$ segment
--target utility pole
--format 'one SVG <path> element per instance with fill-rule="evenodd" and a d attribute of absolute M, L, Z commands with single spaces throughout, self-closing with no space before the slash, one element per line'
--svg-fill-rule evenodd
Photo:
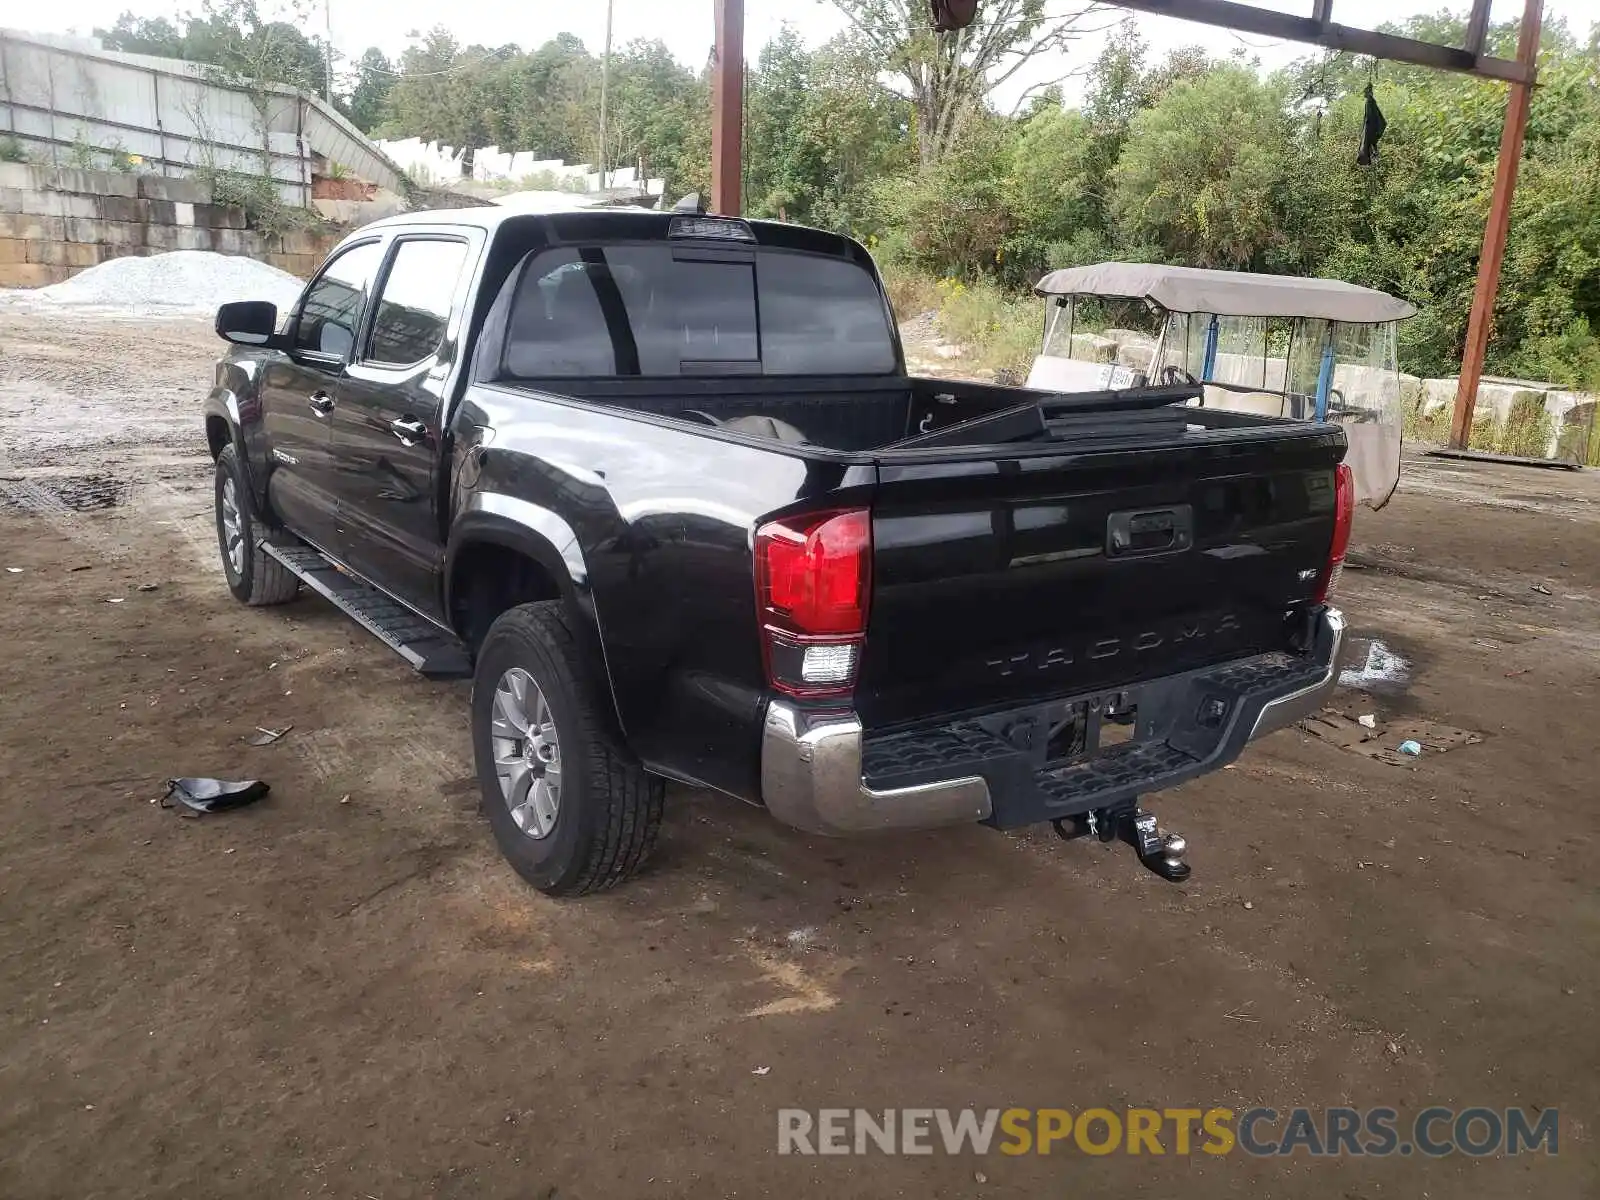
<path fill-rule="evenodd" d="M 324 49 L 325 69 L 324 99 L 332 108 L 332 55 L 331 18 L 331 0 L 324 0 L 325 16 L 325 45 Z"/>
<path fill-rule="evenodd" d="M 741 210 L 743 69 L 744 61 L 744 0 L 715 0 L 715 55 L 712 84 L 712 211 L 728 215 L 738 215 Z"/>
<path fill-rule="evenodd" d="M 607 121 L 608 83 L 612 39 L 613 0 L 607 0 L 605 34 L 600 95 L 599 162 L 599 180 L 601 193 L 606 190 L 608 158 L 607 141 L 608 134 Z"/>
<path fill-rule="evenodd" d="M 1526 0 L 1519 31 L 1517 62 L 1526 68 L 1525 80 L 1511 81 L 1488 218 L 1484 234 L 1451 427 L 1450 446 L 1459 449 L 1468 449 L 1477 391 L 1482 374 L 1509 225 L 1512 204 L 1528 118 L 1541 25 L 1543 0 Z"/>

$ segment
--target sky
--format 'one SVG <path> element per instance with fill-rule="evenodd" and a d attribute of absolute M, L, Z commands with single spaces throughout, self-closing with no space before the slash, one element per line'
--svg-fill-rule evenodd
<path fill-rule="evenodd" d="M 519 5 L 501 0 L 454 0 L 443 6 L 435 0 L 303 0 L 312 6 L 307 33 L 320 33 L 329 7 L 334 45 L 352 61 L 373 44 L 394 58 L 407 46 L 407 36 L 444 23 L 462 43 L 517 44 L 531 48 L 564 31 L 576 34 L 595 52 L 605 43 L 605 0 L 537 0 Z M 714 40 L 712 0 L 613 0 L 613 44 L 618 46 L 635 38 L 662 39 L 680 60 L 696 68 L 704 63 Z M 1152 15 L 1108 9 L 1085 23 L 1105 26 L 1130 16 L 1158 59 L 1169 49 L 1198 44 L 1220 57 L 1240 48 L 1270 70 L 1312 52 L 1313 48 Z M 164 16 L 199 7 L 198 0 L 57 0 L 41 9 L 37 0 L 0 0 L 0 27 L 88 35 L 97 26 L 110 26 L 124 9 L 142 16 Z M 845 20 L 829 0 L 746 0 L 746 54 L 749 59 L 788 22 L 810 43 L 819 44 L 843 29 Z M 1363 28 L 1443 8 L 1467 9 L 1469 0 L 1334 0 L 1334 16 L 1340 23 Z M 999 94 L 1000 105 L 1007 108 L 1026 83 L 1080 68 L 1093 60 L 1106 33 L 1087 34 L 1069 54 L 1015 79 L 1009 95 Z M 1546 19 L 1562 17 L 1581 35 L 1600 14 L 1600 0 L 1545 0 Z M 1313 0 L 1248 0 L 1257 7 L 1309 16 Z M 1522 12 L 1522 0 L 1493 0 L 1493 20 L 1515 19 Z M 1080 6 L 1079 0 L 1047 0 L 1046 12 L 1063 14 Z M 1065 86 L 1069 103 L 1082 94 L 1076 79 Z M 262 0 L 264 12 L 280 0 Z"/>

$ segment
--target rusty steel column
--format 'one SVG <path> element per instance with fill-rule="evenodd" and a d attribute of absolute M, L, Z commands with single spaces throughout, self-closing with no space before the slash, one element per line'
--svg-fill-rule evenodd
<path fill-rule="evenodd" d="M 1477 391 L 1482 375 L 1509 225 L 1511 208 L 1529 112 L 1544 0 L 1526 0 L 1519 32 L 1517 61 L 1528 68 L 1527 82 L 1511 82 L 1487 224 L 1485 229 L 1451 428 L 1450 445 L 1458 449 L 1468 449 Z"/>
<path fill-rule="evenodd" d="M 744 41 L 744 0 L 715 0 L 715 51 L 712 79 L 712 211 L 737 216 L 741 210 L 743 57 Z"/>

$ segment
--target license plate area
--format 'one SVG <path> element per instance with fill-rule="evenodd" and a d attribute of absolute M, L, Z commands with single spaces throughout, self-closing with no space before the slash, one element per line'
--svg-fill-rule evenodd
<path fill-rule="evenodd" d="M 1046 716 L 1043 761 L 1046 766 L 1060 766 L 1089 759 L 1109 747 L 1136 740 L 1138 728 L 1138 706 L 1132 692 L 1121 691 L 1068 702 Z"/>

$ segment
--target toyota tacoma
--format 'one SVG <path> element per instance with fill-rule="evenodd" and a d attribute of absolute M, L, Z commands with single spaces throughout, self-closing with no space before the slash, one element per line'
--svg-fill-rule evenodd
<path fill-rule="evenodd" d="M 655 842 L 669 779 L 727 793 L 809 833 L 840 835 L 974 823 L 1005 830 L 1050 821 L 1061 834 L 1124 838 L 1167 879 L 1187 875 L 1182 838 L 1161 832 L 1139 798 L 1230 763 L 1250 740 L 1318 708 L 1334 683 L 1344 622 L 1328 603 L 1349 535 L 1353 498 L 1338 427 L 1211 410 L 1185 385 L 1066 394 L 908 376 L 893 314 L 870 256 L 852 239 L 789 224 L 643 209 L 520 214 L 492 207 L 391 217 L 348 236 L 284 315 L 262 301 L 224 305 L 215 328 L 230 345 L 205 404 L 222 563 L 232 595 L 249 606 L 285 603 L 306 586 L 342 608 L 431 678 L 471 678 L 471 729 L 484 810 L 502 853 L 529 882 L 550 894 L 580 894 L 625 880 Z"/>

